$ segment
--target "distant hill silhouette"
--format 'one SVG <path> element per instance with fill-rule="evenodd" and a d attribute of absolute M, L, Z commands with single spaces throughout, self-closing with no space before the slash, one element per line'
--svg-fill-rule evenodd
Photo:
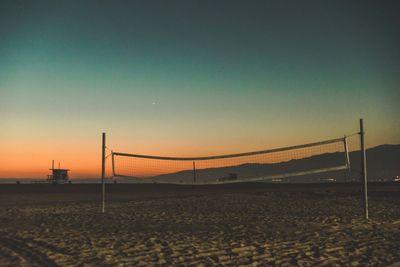
<path fill-rule="evenodd" d="M 400 144 L 395 145 L 391 145 L 385 144 L 367 150 L 367 173 L 368 179 L 372 181 L 376 180 L 389 179 L 394 179 L 397 175 L 400 176 Z M 360 162 L 360 151 L 356 151 L 350 153 L 351 166 L 352 172 L 360 173 L 361 169 Z"/>
<path fill-rule="evenodd" d="M 313 169 L 336 166 L 344 163 L 344 153 L 329 153 L 296 160 L 291 160 L 286 162 L 271 164 L 255 164 L 251 163 L 234 166 L 217 168 L 196 169 L 196 180 L 200 183 L 211 181 L 215 181 L 233 174 L 237 175 L 238 179 L 243 179 L 255 177 L 272 175 L 284 173 L 289 173 Z M 381 145 L 367 150 L 367 172 L 369 181 L 386 180 L 393 180 L 396 175 L 400 175 L 400 145 Z M 289 182 L 310 182 L 321 181 L 333 178 L 337 181 L 360 181 L 360 151 L 350 152 L 351 172 L 341 171 L 285 178 L 284 181 Z M 156 176 L 151 179 L 155 182 L 182 182 L 189 183 L 193 181 L 193 170 L 187 170 L 174 173 Z"/>

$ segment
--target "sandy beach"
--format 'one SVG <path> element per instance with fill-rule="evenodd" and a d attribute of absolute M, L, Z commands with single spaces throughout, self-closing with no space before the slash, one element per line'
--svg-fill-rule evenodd
<path fill-rule="evenodd" d="M 107 185 L 107 205 L 105 214 L 100 213 L 100 184 L 84 185 L 0 185 L 0 266 L 226 266 L 388 266 L 400 262 L 400 183 L 370 184 L 370 221 L 362 218 L 361 186 L 356 184 L 290 185 L 250 184 L 223 186 L 121 185 Z"/>

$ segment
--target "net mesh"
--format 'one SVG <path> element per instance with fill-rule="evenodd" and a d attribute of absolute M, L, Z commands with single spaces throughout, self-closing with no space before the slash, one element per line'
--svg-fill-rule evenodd
<path fill-rule="evenodd" d="M 346 156 L 346 143 L 344 138 L 329 140 L 316 143 L 284 148 L 237 154 L 207 157 L 175 158 L 168 157 L 150 156 L 130 154 L 114 152 L 112 155 L 113 167 L 113 175 L 116 177 L 129 177 L 138 182 L 151 182 L 193 184 L 226 183 L 249 181 L 276 181 L 289 180 L 299 176 L 312 175 L 345 169 L 349 168 Z"/>

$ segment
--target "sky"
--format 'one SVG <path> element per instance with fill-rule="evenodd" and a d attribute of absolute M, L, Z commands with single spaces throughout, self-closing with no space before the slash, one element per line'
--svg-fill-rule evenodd
<path fill-rule="evenodd" d="M 199 156 L 242 152 L 300 144 L 339 137 L 357 132 L 360 118 L 364 118 L 367 147 L 400 143 L 400 17 L 400 3 L 395 1 L 148 1 L 0 1 L 0 178 L 45 178 L 52 159 L 70 169 L 72 178 L 99 177 L 101 173 L 101 132 L 107 132 L 107 147 L 120 152 L 174 156 Z"/>

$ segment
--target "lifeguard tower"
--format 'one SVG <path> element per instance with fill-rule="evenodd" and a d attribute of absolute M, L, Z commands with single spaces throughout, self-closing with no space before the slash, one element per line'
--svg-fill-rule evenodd
<path fill-rule="evenodd" d="M 52 162 L 52 167 L 50 170 L 52 171 L 52 175 L 48 175 L 47 181 L 50 183 L 57 184 L 61 184 L 68 183 L 69 179 L 68 173 L 69 169 L 61 169 L 60 166 L 60 162 L 58 168 L 54 168 L 54 159 Z"/>

